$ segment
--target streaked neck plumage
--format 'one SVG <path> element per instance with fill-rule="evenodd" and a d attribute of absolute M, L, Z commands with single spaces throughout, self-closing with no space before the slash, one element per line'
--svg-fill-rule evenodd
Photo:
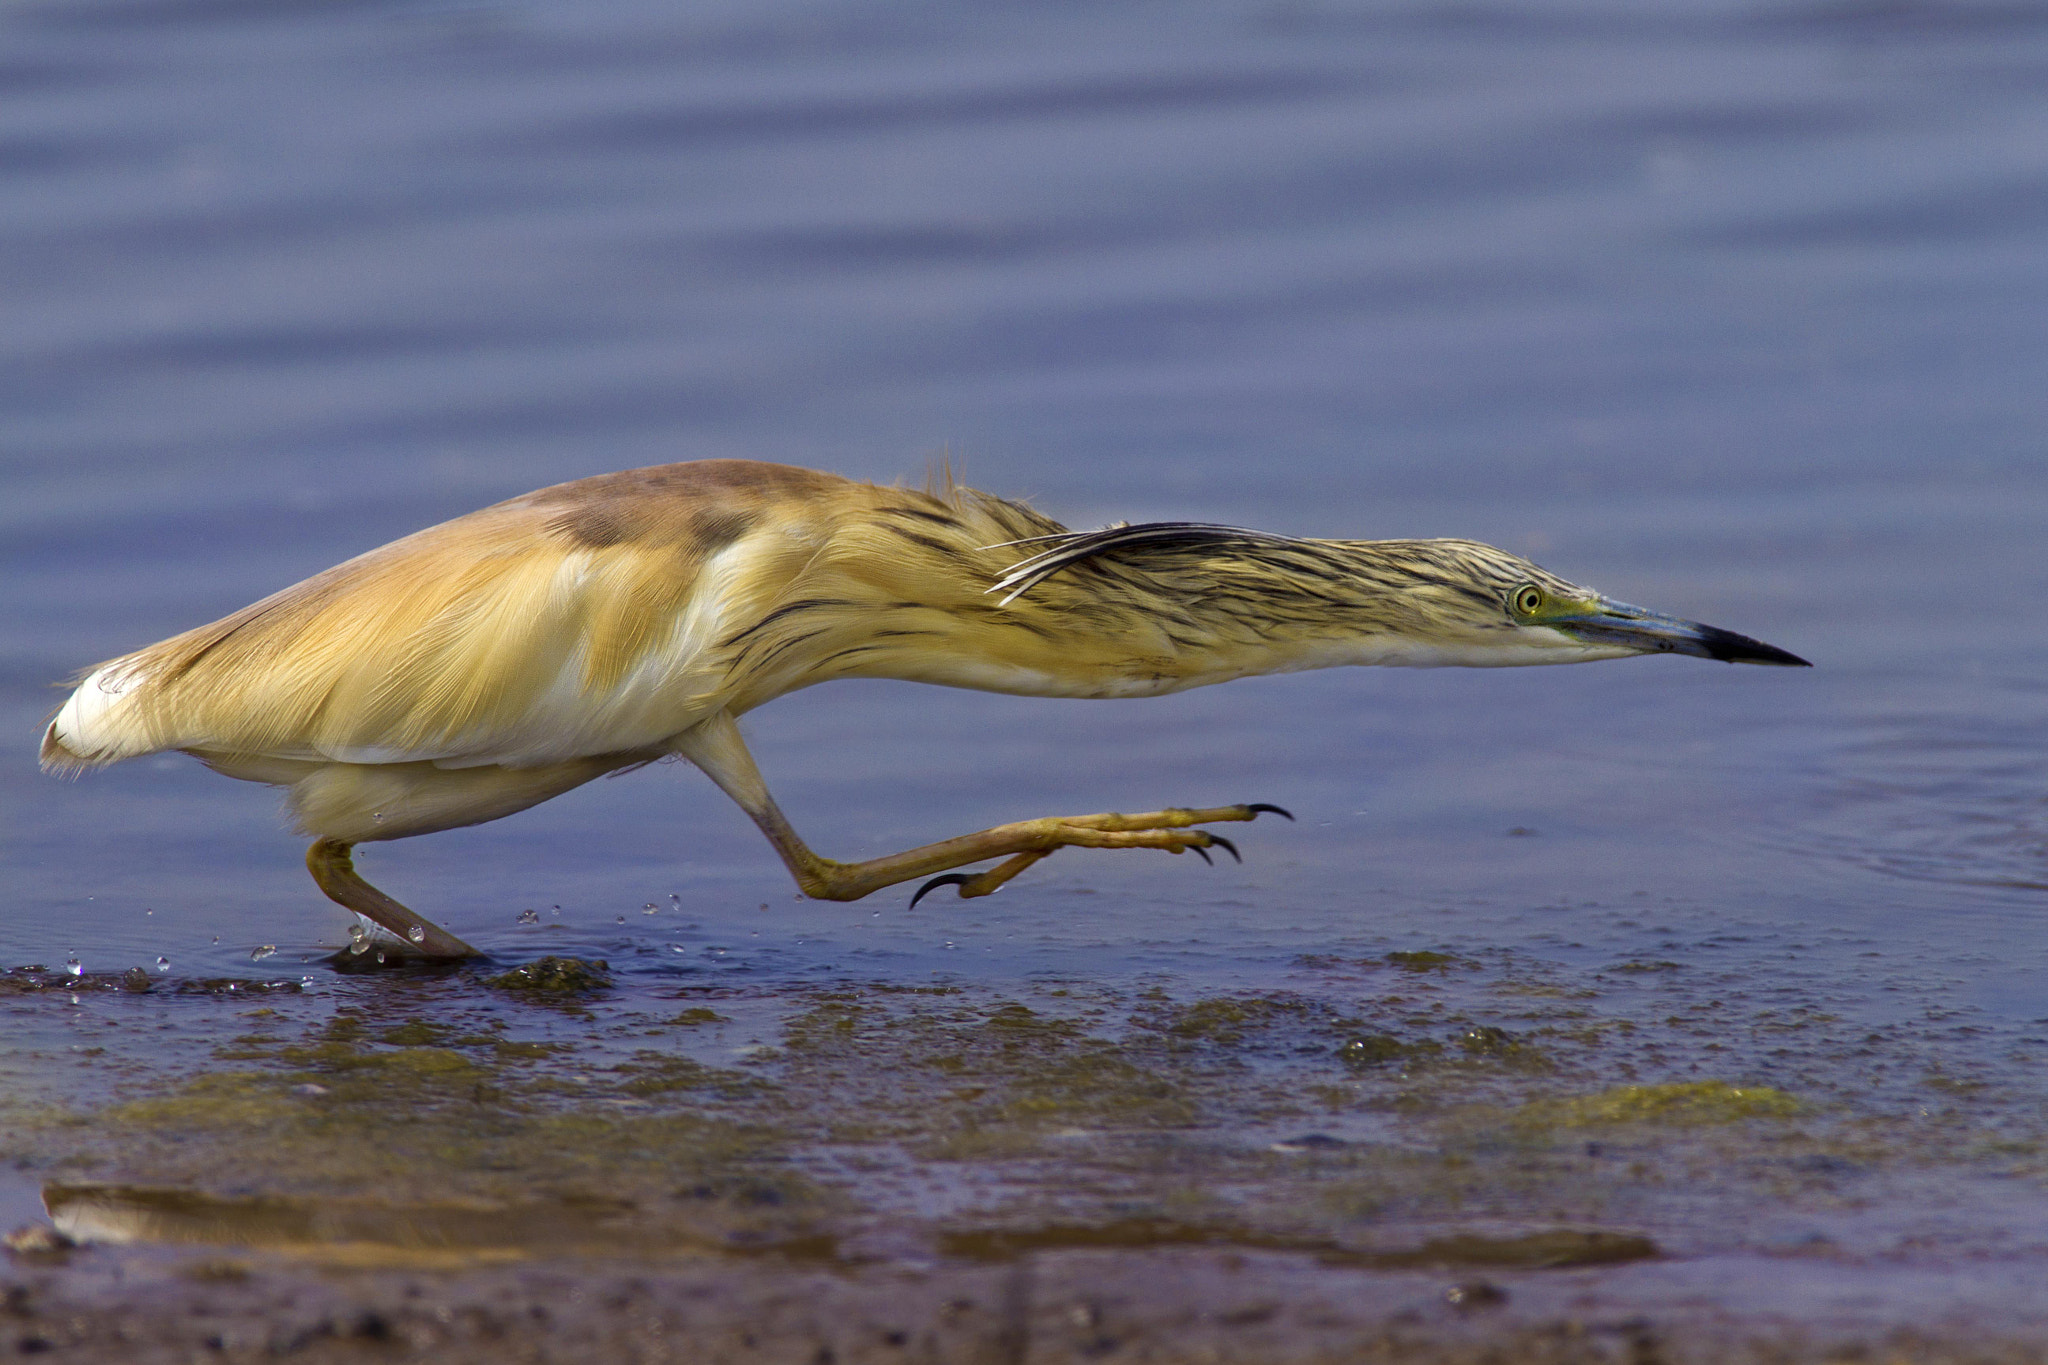
<path fill-rule="evenodd" d="M 1173 524 L 1072 533 L 1014 503 L 966 491 L 944 501 L 891 491 L 879 514 L 836 525 L 762 618 L 731 633 L 738 710 L 831 677 L 886 677 L 1021 694 L 1098 698 L 1154 695 L 1256 674 L 1356 664 L 1419 666 L 1565 662 L 1559 651 L 1530 648 L 1503 606 L 1506 593 L 1530 578 L 1533 566 L 1474 541 L 1309 541 Z M 1535 570 L 1547 588 L 1583 592 Z M 1023 572 L 1035 558 L 1050 564 L 1042 573 Z M 1607 653 L 1562 651 L 1576 660 Z"/>

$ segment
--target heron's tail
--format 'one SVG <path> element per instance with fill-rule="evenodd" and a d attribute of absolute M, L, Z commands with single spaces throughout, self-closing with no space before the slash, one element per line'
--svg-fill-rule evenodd
<path fill-rule="evenodd" d="M 70 774 L 166 748 L 145 707 L 136 706 L 137 693 L 147 688 L 147 678 L 124 666 L 126 659 L 102 665 L 82 679 L 45 729 L 39 753 L 41 767 L 51 773 Z"/>

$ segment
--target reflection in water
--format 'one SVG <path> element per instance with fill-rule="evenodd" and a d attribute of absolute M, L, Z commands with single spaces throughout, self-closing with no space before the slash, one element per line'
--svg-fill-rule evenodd
<path fill-rule="evenodd" d="M 715 1240 L 671 1224 L 651 1229 L 628 1201 L 532 1201 L 512 1206 L 480 1201 L 401 1205 L 365 1200 L 213 1196 L 189 1190 L 53 1183 L 44 1186 L 44 1203 L 57 1232 L 79 1243 L 260 1248 L 352 1264 L 409 1263 L 435 1259 L 498 1260 L 544 1255 L 609 1255 L 689 1252 L 836 1259 L 838 1239 L 818 1235 L 745 1243 Z M 934 1244 L 941 1255 L 975 1261 L 1011 1261 L 1040 1252 L 1086 1249 L 1150 1250 L 1191 1247 L 1299 1254 L 1326 1265 L 1378 1269 L 1477 1267 L 1547 1269 L 1612 1264 L 1655 1257 L 1656 1245 L 1642 1236 L 1585 1229 L 1553 1229 L 1517 1234 L 1447 1233 L 1408 1248 L 1375 1249 L 1344 1245 L 1330 1238 L 1280 1234 L 1239 1225 L 1140 1218 L 1088 1223 L 950 1231 Z"/>
<path fill-rule="evenodd" d="M 44 1185 L 44 1205 L 57 1231 L 79 1243 L 255 1247 L 351 1264 L 394 1264 L 441 1260 L 457 1263 L 561 1255 L 677 1254 L 776 1255 L 812 1258 L 834 1255 L 834 1239 L 816 1236 L 732 1239 L 673 1219 L 651 1224 L 629 1201 L 537 1199 L 511 1204 L 480 1200 L 399 1204 L 363 1199 L 268 1196 L 222 1197 L 190 1190 L 55 1182 Z"/>
<path fill-rule="evenodd" d="M 1504 1236 L 1462 1232 L 1433 1237 L 1412 1249 L 1368 1249 L 1340 1245 L 1331 1239 L 1281 1235 L 1225 1224 L 1198 1224 L 1143 1218 L 1093 1224 L 1051 1224 L 1021 1229 L 981 1230 L 948 1234 L 939 1241 L 946 1254 L 977 1260 L 1007 1261 L 1045 1250 L 1144 1250 L 1175 1247 L 1197 1247 L 1268 1251 L 1309 1255 L 1325 1265 L 1387 1270 L 1474 1267 L 1545 1269 L 1614 1264 L 1657 1257 L 1656 1244 L 1641 1236 L 1586 1229 L 1555 1229 Z"/>

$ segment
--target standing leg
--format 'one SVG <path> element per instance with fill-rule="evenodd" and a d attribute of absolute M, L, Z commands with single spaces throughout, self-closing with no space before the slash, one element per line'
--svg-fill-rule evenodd
<path fill-rule="evenodd" d="M 995 857 L 1007 857 L 1006 863 L 979 875 L 941 877 L 931 885 L 956 884 L 962 896 L 986 895 L 1059 847 L 1154 848 L 1174 853 L 1218 847 L 1237 855 L 1228 839 L 1190 826 L 1213 822 L 1254 820 L 1261 812 L 1288 813 L 1265 803 L 1195 810 L 1173 809 L 1136 815 L 1110 813 L 1029 820 L 996 827 L 860 863 L 841 863 L 819 857 L 802 842 L 771 797 L 730 715 L 723 712 L 686 732 L 674 746 L 742 807 L 769 839 L 806 896 L 849 902 L 888 886 Z"/>
<path fill-rule="evenodd" d="M 350 844 L 323 838 L 312 844 L 307 853 L 307 867 L 319 887 L 331 900 L 387 929 L 408 947 L 401 950 L 409 954 L 437 958 L 461 958 L 482 956 L 480 951 L 362 880 L 353 867 Z"/>

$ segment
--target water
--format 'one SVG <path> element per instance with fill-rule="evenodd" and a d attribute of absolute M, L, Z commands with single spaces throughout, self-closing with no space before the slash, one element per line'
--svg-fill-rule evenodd
<path fill-rule="evenodd" d="M 786 699 L 748 718 L 756 756 L 801 832 L 831 857 L 866 857 L 1024 815 L 1259 799 L 1300 815 L 1235 832 L 1245 866 L 1067 851 L 988 900 L 806 904 L 742 815 L 693 771 L 672 765 L 597 784 L 502 823 L 366 850 L 372 879 L 506 962 L 553 950 L 612 960 L 627 1000 L 697 982 L 742 986 L 770 1018 L 821 982 L 952 983 L 993 1001 L 1053 980 L 1192 998 L 1287 988 L 1301 956 L 1468 949 L 1583 984 L 1618 962 L 1678 962 L 1681 993 L 1913 1032 L 1904 1067 L 1975 1076 L 2024 1109 L 2047 980 L 2048 807 L 2042 793 L 2048 282 L 2048 19 L 2024 8 L 1954 4 L 1174 4 L 1102 8 L 353 4 L 292 8 L 90 2 L 12 7 L 0 20 L 0 414 L 0 656 L 1 968 L 79 960 L 88 975 L 169 959 L 171 981 L 313 972 L 289 1011 L 356 998 L 312 964 L 350 934 L 308 881 L 270 795 L 171 755 L 62 783 L 34 772 L 37 730 L 73 670 L 202 622 L 398 534 L 539 485 L 636 464 L 735 454 L 915 482 L 935 463 L 1083 527 L 1119 518 L 1221 520 L 1316 536 L 1475 536 L 1621 598 L 1758 636 L 1816 661 L 1810 673 L 1663 660 L 1553 670 L 1335 673 L 1257 680 L 1153 702 L 1079 704 L 851 682 Z M 8 1026 L 53 1085 L 72 1086 L 62 1016 L 37 1011 Z M 202 1041 L 236 1026 L 180 1016 Z"/>

